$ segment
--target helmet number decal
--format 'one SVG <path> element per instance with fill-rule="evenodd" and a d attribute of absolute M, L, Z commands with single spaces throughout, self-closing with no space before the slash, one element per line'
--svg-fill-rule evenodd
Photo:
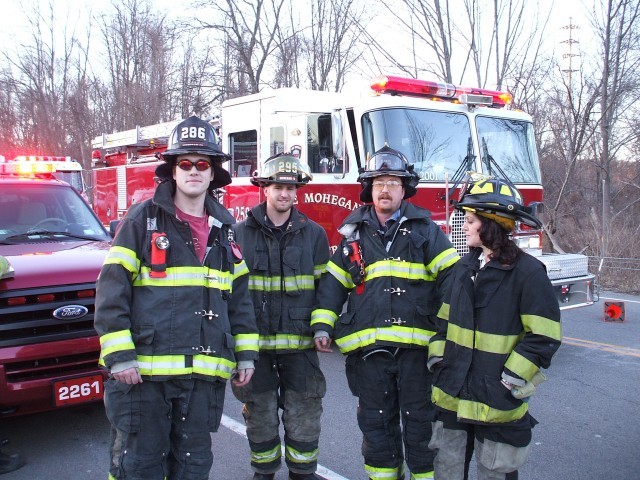
<path fill-rule="evenodd" d="M 193 139 L 198 138 L 196 139 L 206 140 L 206 135 L 205 128 L 203 127 L 190 126 L 186 126 L 181 128 L 180 135 L 180 140 L 189 139 Z"/>
<path fill-rule="evenodd" d="M 281 161 L 279 162 L 278 163 L 278 171 L 281 172 L 294 173 L 298 173 L 297 163 L 293 162 L 289 162 Z"/>

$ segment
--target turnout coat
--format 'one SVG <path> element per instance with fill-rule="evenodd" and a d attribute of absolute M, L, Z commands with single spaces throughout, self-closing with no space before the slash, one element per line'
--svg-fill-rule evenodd
<path fill-rule="evenodd" d="M 314 331 L 321 330 L 332 334 L 342 353 L 347 354 L 380 346 L 411 348 L 427 348 L 434 332 L 436 316 L 451 267 L 459 258 L 451 243 L 440 229 L 431 219 L 428 211 L 403 200 L 400 209 L 400 217 L 388 234 L 381 238 L 373 205 L 362 206 L 349 215 L 340 229 L 344 236 L 338 248 L 327 265 L 327 272 L 322 277 L 311 322 Z M 354 239 L 359 242 L 363 263 L 363 282 L 359 291 L 358 269 L 350 259 L 349 245 Z M 347 311 L 342 314 L 343 304 L 348 299 Z"/>
<path fill-rule="evenodd" d="M 512 265 L 503 265 L 491 260 L 481 270 L 479 259 L 482 249 L 472 249 L 453 269 L 451 287 L 438 314 L 438 327 L 430 348 L 429 357 L 444 357 L 434 367 L 433 401 L 439 409 L 456 413 L 459 421 L 486 424 L 498 424 L 516 421 L 524 417 L 528 408 L 528 402 L 513 397 L 510 391 L 501 384 L 502 374 L 522 382 L 531 380 L 539 369 L 548 367 L 561 342 L 560 312 L 557 300 L 543 263 L 522 251 Z"/>
<path fill-rule="evenodd" d="M 246 220 L 234 227 L 237 239 L 250 270 L 249 285 L 260 335 L 260 349 L 279 353 L 297 351 L 315 348 L 310 325 L 311 312 L 315 297 L 316 287 L 321 275 L 325 270 L 330 253 L 327 236 L 324 229 L 294 208 L 279 240 L 266 223 L 266 202 L 262 202 L 250 211 Z"/>
<path fill-rule="evenodd" d="M 210 232 L 206 256 L 202 264 L 196 253 L 189 224 L 178 219 L 175 211 L 172 182 L 164 182 L 158 186 L 153 198 L 132 207 L 125 216 L 104 263 L 97 285 L 95 324 L 101 343 L 101 362 L 108 368 L 116 363 L 137 361 L 142 378 L 152 380 L 162 380 L 172 378 L 198 378 L 211 381 L 229 379 L 237 361 L 257 359 L 258 338 L 253 309 L 248 290 L 249 273 L 245 261 L 232 249 L 230 228 L 235 219 L 216 201 L 207 194 L 205 208 L 209 218 Z M 169 241 L 164 268 L 166 277 L 152 277 L 151 272 L 151 241 L 154 232 L 165 233 Z"/>

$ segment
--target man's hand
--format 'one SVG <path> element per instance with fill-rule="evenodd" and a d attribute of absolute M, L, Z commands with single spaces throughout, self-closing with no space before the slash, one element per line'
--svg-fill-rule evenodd
<path fill-rule="evenodd" d="M 237 387 L 242 387 L 248 384 L 252 377 L 255 369 L 251 368 L 243 369 L 238 370 L 231 380 L 233 385 Z"/>
<path fill-rule="evenodd" d="M 135 384 L 142 383 L 142 379 L 140 374 L 138 368 L 130 368 L 116 373 L 112 373 L 112 377 L 116 380 L 122 383 L 129 384 Z"/>
<path fill-rule="evenodd" d="M 330 348 L 332 341 L 330 337 L 316 337 L 318 338 L 314 338 L 315 348 L 318 352 L 332 353 L 332 350 Z"/>

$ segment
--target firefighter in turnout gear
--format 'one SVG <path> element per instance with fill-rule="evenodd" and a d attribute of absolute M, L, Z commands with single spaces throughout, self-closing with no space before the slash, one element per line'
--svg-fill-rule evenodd
<path fill-rule="evenodd" d="M 290 480 L 314 479 L 317 462 L 323 397 L 326 389 L 325 379 L 320 369 L 310 325 L 311 312 L 320 275 L 325 269 L 330 253 L 327 236 L 324 229 L 293 207 L 297 190 L 311 180 L 311 176 L 297 158 L 287 154 L 279 154 L 266 161 L 260 174 L 255 173 L 251 182 L 263 189 L 266 200 L 253 208 L 245 221 L 235 226 L 237 239 L 244 252 L 250 274 L 250 289 L 260 335 L 260 355 L 252 381 L 246 386 L 233 386 L 234 395 L 244 403 L 243 411 L 251 453 L 251 465 L 254 471 L 254 480 L 272 480 L 281 464 L 281 442 L 279 432 L 279 409 L 283 410 L 285 458 Z"/>
<path fill-rule="evenodd" d="M 418 177 L 402 153 L 385 146 L 371 156 L 359 178 L 362 188 L 360 197 L 363 202 L 373 204 L 360 207 L 347 217 L 340 229 L 344 239 L 327 265 L 327 272 L 322 276 L 311 323 L 317 337 L 332 337 L 346 358 L 346 374 L 350 390 L 359 400 L 357 413 L 358 423 L 363 435 L 364 468 L 371 480 L 405 479 L 404 464 L 406 460 L 411 479 L 433 479 L 433 460 L 436 454 L 428 448 L 434 411 L 430 401 L 431 375 L 427 368 L 427 353 L 442 295 L 446 289 L 451 268 L 460 257 L 441 229 L 430 218 L 429 212 L 403 200 L 415 195 Z M 344 303 L 349 301 L 345 312 L 341 314 Z"/>
<path fill-rule="evenodd" d="M 101 341 L 101 361 L 110 372 L 104 395 L 105 409 L 112 426 L 110 479 L 155 479 L 206 480 L 212 465 L 211 432 L 216 432 L 220 424 L 227 380 L 242 386 L 251 380 L 258 349 L 258 334 L 249 292 L 249 271 L 233 239 L 231 227 L 235 220 L 210 194 L 212 190 L 230 184 L 231 178 L 221 164 L 227 157 L 220 151 L 214 129 L 206 122 L 192 116 L 178 124 L 170 136 L 168 148 L 156 173 L 161 180 L 153 198 L 132 207 L 124 218 L 107 256 L 97 283 L 95 325 Z"/>
<path fill-rule="evenodd" d="M 540 228 L 540 223 L 530 208 L 524 206 L 520 192 L 509 182 L 490 177 L 473 180 L 455 207 L 465 214 L 464 230 L 470 250 L 453 269 L 452 282 L 439 313 L 437 333 L 432 340 L 429 352 L 429 366 L 434 372 L 433 400 L 437 410 L 430 447 L 438 450 L 435 466 L 436 478 L 451 480 L 467 479 L 469 458 L 475 452 L 479 480 L 517 479 L 517 470 L 527 459 L 535 420 L 529 413 L 527 400 L 544 377 L 540 369 L 547 368 L 561 341 L 560 313 L 558 303 L 543 264 L 518 248 L 509 236 L 518 221 L 534 228 Z"/>

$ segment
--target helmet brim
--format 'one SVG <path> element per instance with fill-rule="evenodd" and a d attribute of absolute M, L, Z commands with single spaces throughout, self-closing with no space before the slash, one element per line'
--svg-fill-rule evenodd
<path fill-rule="evenodd" d="M 463 211 L 468 209 L 488 213 L 496 214 L 519 221 L 532 228 L 542 228 L 542 222 L 535 216 L 514 205 L 506 206 L 495 204 L 491 204 L 472 202 L 463 202 L 455 203 L 454 207 L 459 210 Z"/>

